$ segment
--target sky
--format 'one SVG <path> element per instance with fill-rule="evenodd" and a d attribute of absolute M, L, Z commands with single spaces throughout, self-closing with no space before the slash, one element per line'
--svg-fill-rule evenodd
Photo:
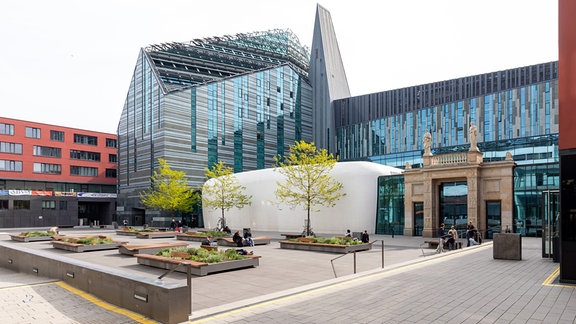
<path fill-rule="evenodd" d="M 204 1 L 182 0 L 50 0 L 1 0 L 0 5 L 0 116 L 37 122 L 110 133 L 115 133 L 140 49 L 152 44 L 171 42 L 185 42 L 193 39 L 275 29 L 291 29 L 303 45 L 311 46 L 317 3 L 330 11 L 351 92 L 354 96 L 558 60 L 558 5 L 556 0 L 327 0 L 320 2 L 305 0 L 218 0 Z"/>

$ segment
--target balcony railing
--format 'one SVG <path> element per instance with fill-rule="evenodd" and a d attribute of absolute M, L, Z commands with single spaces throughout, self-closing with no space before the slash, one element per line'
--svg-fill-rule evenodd
<path fill-rule="evenodd" d="M 439 155 L 431 156 L 431 165 L 439 165 L 460 164 L 467 164 L 468 162 L 468 153 L 466 152 L 460 152 L 458 153 L 445 154 Z"/>

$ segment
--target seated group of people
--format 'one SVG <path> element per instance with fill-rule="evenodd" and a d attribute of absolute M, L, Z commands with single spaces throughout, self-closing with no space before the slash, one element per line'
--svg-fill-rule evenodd
<path fill-rule="evenodd" d="M 201 247 L 204 246 L 217 246 L 216 242 L 214 242 L 212 237 L 211 236 L 207 236 L 206 238 L 201 241 Z M 244 249 L 236 249 L 236 252 L 241 255 L 253 255 L 253 251 L 248 251 Z"/>
<path fill-rule="evenodd" d="M 242 237 L 237 230 L 236 232 L 235 232 L 232 239 L 236 244 L 238 247 L 249 246 L 254 246 L 254 243 L 250 229 L 246 229 Z"/>
<path fill-rule="evenodd" d="M 369 243 L 369 235 L 366 229 L 361 235 L 361 241 L 364 243 Z M 346 237 L 350 237 L 351 239 L 352 235 L 350 229 L 347 229 L 347 230 L 344 236 Z"/>

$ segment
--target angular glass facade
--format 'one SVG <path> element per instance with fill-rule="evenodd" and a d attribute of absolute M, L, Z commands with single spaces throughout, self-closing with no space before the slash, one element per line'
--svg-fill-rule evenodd
<path fill-rule="evenodd" d="M 558 62 L 551 62 L 542 64 L 383 92 L 338 100 L 334 102 L 336 128 L 337 154 L 342 161 L 367 160 L 403 169 L 408 162 L 414 168 L 422 167 L 423 135 L 428 130 L 433 135 L 432 154 L 466 151 L 470 148 L 468 130 L 472 121 L 478 128 L 478 147 L 484 154 L 484 161 L 505 160 L 506 152 L 510 152 L 517 165 L 514 179 L 515 227 L 514 231 L 529 236 L 539 236 L 543 209 L 542 192 L 549 190 L 557 190 L 559 185 L 558 122 Z M 386 232 L 377 220 L 376 228 L 377 234 Z M 380 197 L 379 201 L 385 201 L 392 198 Z"/>
<path fill-rule="evenodd" d="M 192 187 L 205 182 L 205 169 L 222 160 L 236 172 L 267 168 L 273 166 L 275 154 L 283 154 L 296 140 L 312 141 L 312 91 L 307 74 L 308 50 L 300 45 L 291 31 L 275 30 L 265 32 L 196 40 L 189 43 L 176 43 L 153 45 L 141 51 L 137 63 L 122 114 L 118 130 L 119 192 L 119 217 L 125 217 L 135 225 L 165 220 L 163 215 L 154 215 L 141 206 L 138 192 L 150 187 L 150 179 L 159 158 L 166 159 L 171 168 L 185 172 Z"/>

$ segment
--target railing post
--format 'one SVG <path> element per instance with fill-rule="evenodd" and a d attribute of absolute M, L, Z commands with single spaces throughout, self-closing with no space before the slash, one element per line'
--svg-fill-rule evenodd
<path fill-rule="evenodd" d="M 193 310 L 192 301 L 193 303 L 192 296 L 192 289 L 191 270 L 191 264 L 187 263 L 186 263 L 187 283 L 188 291 L 189 295 L 189 299 L 190 303 L 189 304 L 189 314 L 192 315 L 192 308 Z"/>
<path fill-rule="evenodd" d="M 382 246 L 381 252 L 382 258 L 381 260 L 382 268 L 384 268 L 384 241 L 383 239 L 381 240 Z"/>
<path fill-rule="evenodd" d="M 357 271 L 355 270 L 357 270 L 356 255 L 356 251 L 352 252 L 354 253 L 354 273 L 355 275 Z"/>

